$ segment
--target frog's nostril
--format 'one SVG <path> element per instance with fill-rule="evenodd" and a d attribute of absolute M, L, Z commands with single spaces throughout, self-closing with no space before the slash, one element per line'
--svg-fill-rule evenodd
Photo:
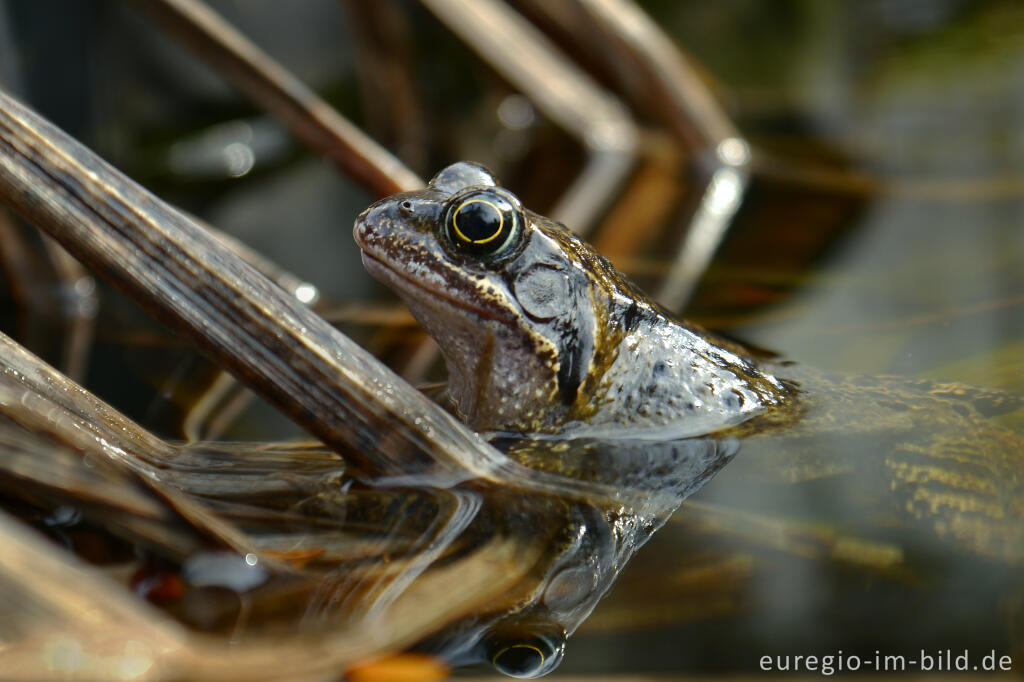
<path fill-rule="evenodd" d="M 402 212 L 408 214 L 413 211 L 413 205 L 411 201 L 405 200 L 400 204 L 400 208 Z"/>

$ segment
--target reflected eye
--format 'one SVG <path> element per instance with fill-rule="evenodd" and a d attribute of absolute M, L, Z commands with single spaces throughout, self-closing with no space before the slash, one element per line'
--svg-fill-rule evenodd
<path fill-rule="evenodd" d="M 490 656 L 492 665 L 500 672 L 510 677 L 530 679 L 542 676 L 554 670 L 560 663 L 564 655 L 565 645 L 565 637 L 552 637 L 539 635 L 503 640 L 502 638 L 492 639 L 490 645 Z"/>
<path fill-rule="evenodd" d="M 516 202 L 495 190 L 487 189 L 475 189 L 456 195 L 450 199 L 445 209 L 444 230 L 448 241 L 456 250 L 485 258 L 497 258 L 510 252 L 522 231 L 523 218 Z"/>

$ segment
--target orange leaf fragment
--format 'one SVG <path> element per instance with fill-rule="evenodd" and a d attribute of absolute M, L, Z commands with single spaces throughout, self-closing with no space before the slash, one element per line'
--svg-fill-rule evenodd
<path fill-rule="evenodd" d="M 401 653 L 360 663 L 348 670 L 345 679 L 349 682 L 435 682 L 447 679 L 450 671 L 447 665 L 439 659 L 425 654 L 409 653 Z"/>

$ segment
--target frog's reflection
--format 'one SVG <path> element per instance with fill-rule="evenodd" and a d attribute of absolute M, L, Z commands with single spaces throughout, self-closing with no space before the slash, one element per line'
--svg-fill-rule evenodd
<path fill-rule="evenodd" d="M 518 545 L 519 578 L 498 596 L 473 606 L 414 645 L 456 667 L 484 663 L 514 677 L 538 677 L 556 668 L 564 656 L 566 641 L 610 588 L 625 564 L 691 493 L 701 488 L 738 450 L 735 439 L 694 438 L 663 442 L 575 438 L 557 442 L 507 435 L 491 435 L 491 441 L 512 459 L 573 483 L 564 495 L 535 493 L 475 481 L 453 488 L 384 488 L 299 466 L 278 495 L 268 495 L 265 483 L 258 498 L 247 495 L 234 471 L 235 490 L 211 488 L 218 456 L 237 458 L 238 452 L 196 452 L 189 467 L 206 472 L 200 477 L 163 472 L 181 487 L 217 505 L 225 516 L 237 521 L 273 555 L 286 557 L 314 546 L 319 553 L 302 568 L 302 580 L 270 575 L 266 584 L 249 589 L 244 610 L 217 615 L 211 599 L 195 600 L 200 606 L 178 611 L 183 620 L 208 630 L 211 623 L 222 623 L 237 637 L 256 636 L 289 623 L 313 633 L 342 624 L 390 617 L 389 611 L 432 572 L 472 555 L 498 539 Z M 220 569 L 210 562 L 202 583 L 238 591 L 237 570 Z M 614 483 L 631 499 L 649 499 L 640 507 L 602 497 L 608 483 Z M 595 485 L 592 500 L 580 495 L 579 483 Z M 293 464 L 303 460 L 300 452 L 285 455 Z M 438 593 L 438 601 L 456 597 Z M 188 567 L 204 563 L 191 558 Z M 187 489 L 200 481 L 205 488 Z M 309 526 L 312 518 L 322 530 Z"/>
<path fill-rule="evenodd" d="M 427 543 L 437 553 L 438 537 L 452 551 L 462 551 L 493 536 L 516 537 L 538 549 L 539 557 L 523 579 L 498 602 L 487 605 L 420 644 L 421 649 L 439 655 L 457 666 L 488 662 L 501 672 L 517 677 L 538 677 L 556 668 L 564 655 L 566 638 L 579 626 L 613 584 L 625 564 L 691 493 L 698 491 L 735 453 L 739 444 L 733 439 L 696 438 L 665 442 L 595 439 L 562 440 L 552 455 L 552 444 L 513 436 L 492 437 L 492 441 L 515 460 L 547 472 L 595 483 L 615 483 L 624 490 L 649 493 L 650 504 L 641 509 L 608 501 L 593 501 L 571 497 L 529 495 L 503 488 L 478 489 L 472 492 L 477 504 L 472 521 L 456 520 L 463 528 L 457 537 L 451 537 L 451 522 Z M 453 498 L 467 493 L 452 491 Z"/>
<path fill-rule="evenodd" d="M 595 482 L 616 482 L 624 488 L 650 492 L 660 503 L 641 510 L 610 504 L 593 504 L 588 501 L 524 495 L 503 491 L 487 491 L 480 494 L 481 506 L 466 536 L 483 533 L 522 534 L 543 545 L 542 556 L 527 576 L 508 596 L 508 602 L 472 615 L 421 644 L 421 648 L 439 654 L 456 665 L 488 662 L 503 673 L 516 677 L 538 677 L 556 668 L 564 655 L 566 638 L 573 633 L 609 589 L 629 559 L 688 496 L 705 484 L 732 456 L 738 447 L 736 440 L 693 439 L 656 443 L 635 441 L 587 440 L 562 441 L 559 454 L 552 458 L 550 446 L 538 449 L 536 441 L 506 437 L 494 439 L 495 444 L 523 463 Z"/>

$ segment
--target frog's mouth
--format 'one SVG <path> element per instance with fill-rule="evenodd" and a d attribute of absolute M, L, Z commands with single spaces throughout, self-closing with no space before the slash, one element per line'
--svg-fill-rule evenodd
<path fill-rule="evenodd" d="M 442 301 L 450 305 L 473 314 L 481 318 L 501 322 L 505 322 L 500 316 L 493 311 L 470 303 L 464 300 L 426 286 L 420 281 L 391 266 L 388 262 L 373 255 L 367 251 L 362 250 L 362 260 L 364 267 L 370 275 L 387 285 L 404 292 L 417 299 L 421 300 L 425 298 Z"/>

